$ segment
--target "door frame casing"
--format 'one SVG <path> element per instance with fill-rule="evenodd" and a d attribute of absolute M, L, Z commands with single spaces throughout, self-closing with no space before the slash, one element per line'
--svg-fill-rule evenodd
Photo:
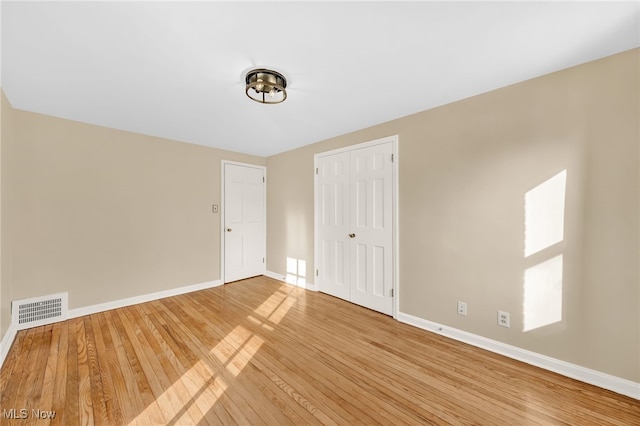
<path fill-rule="evenodd" d="M 227 160 L 221 160 L 221 188 L 220 211 L 220 279 L 224 285 L 225 283 L 225 239 L 226 235 L 225 216 L 226 211 L 225 192 L 225 171 L 226 165 L 234 165 L 262 169 L 265 181 L 263 187 L 263 227 L 264 243 L 263 251 L 265 258 L 263 269 L 264 273 L 266 270 L 266 263 L 267 259 L 266 246 L 266 236 L 267 226 L 266 222 L 267 218 L 267 193 L 266 188 L 267 170 L 266 166 L 258 165 Z"/>
<path fill-rule="evenodd" d="M 319 261 L 318 211 L 318 176 L 316 172 L 319 166 L 318 163 L 319 158 L 345 152 L 350 152 L 355 150 L 391 142 L 393 159 L 392 165 L 392 238 L 393 296 L 393 313 L 392 317 L 397 319 L 397 315 L 399 311 L 399 298 L 400 294 L 399 283 L 399 270 L 398 266 L 399 258 L 399 204 L 398 200 L 399 178 L 398 180 L 399 168 L 398 148 L 399 138 L 397 134 L 332 150 L 314 154 L 314 264 L 315 276 L 317 276 Z M 315 288 L 319 291 L 320 289 L 316 282 Z"/>

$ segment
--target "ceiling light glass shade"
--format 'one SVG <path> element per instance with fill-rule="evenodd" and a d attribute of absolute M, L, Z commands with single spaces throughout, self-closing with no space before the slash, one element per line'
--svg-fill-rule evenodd
<path fill-rule="evenodd" d="M 257 102 L 265 104 L 275 104 L 283 102 L 287 97 L 286 89 L 287 83 L 285 77 L 279 73 L 268 69 L 255 69 L 247 73 L 245 81 L 246 83 L 246 93 L 249 98 Z"/>

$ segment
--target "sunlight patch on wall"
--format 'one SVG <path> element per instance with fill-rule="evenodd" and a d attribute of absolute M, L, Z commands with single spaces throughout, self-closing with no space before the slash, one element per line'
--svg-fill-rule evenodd
<path fill-rule="evenodd" d="M 523 306 L 523 331 L 529 331 L 562 321 L 563 285 L 563 255 L 558 253 L 559 248 L 555 245 L 564 240 L 564 223 L 567 169 L 559 173 L 529 191 L 525 195 L 525 230 L 524 253 L 525 259 L 537 253 L 536 264 L 526 269 L 524 273 Z"/>
<path fill-rule="evenodd" d="M 563 171 L 529 191 L 525 195 L 525 234 L 524 255 L 527 257 L 564 240 L 564 213 L 566 182 L 566 170 Z"/>
<path fill-rule="evenodd" d="M 563 256 L 560 255 L 527 269 L 524 276 L 524 322 L 523 331 L 528 331 L 558 322 L 562 320 L 563 263 Z"/>
<path fill-rule="evenodd" d="M 286 276 L 286 282 L 292 284 L 300 286 L 306 286 L 306 260 L 298 259 L 287 257 Z"/>

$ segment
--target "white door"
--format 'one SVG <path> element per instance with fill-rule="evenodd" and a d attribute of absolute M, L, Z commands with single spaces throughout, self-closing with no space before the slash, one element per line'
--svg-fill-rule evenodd
<path fill-rule="evenodd" d="M 350 156 L 349 152 L 345 152 L 319 158 L 317 163 L 318 169 L 317 177 L 318 181 L 317 187 L 318 207 L 317 215 L 319 262 L 317 266 L 318 274 L 316 278 L 316 284 L 321 291 L 346 300 L 350 300 L 350 271 L 349 267 L 350 257 L 350 222 L 349 205 L 350 179 L 349 173 L 350 165 Z"/>
<path fill-rule="evenodd" d="M 393 314 L 393 265 L 392 246 L 393 242 L 392 201 L 392 149 L 391 142 L 357 150 L 351 152 L 351 239 L 350 253 L 351 257 L 351 298 L 352 302 L 389 315 Z"/>
<path fill-rule="evenodd" d="M 230 163 L 223 163 L 224 171 L 223 233 L 224 259 L 224 283 L 264 274 L 265 269 L 266 234 L 265 227 L 265 171 L 263 167 Z"/>
<path fill-rule="evenodd" d="M 317 173 L 316 197 L 317 254 L 317 285 L 319 290 L 392 316 L 394 308 L 394 283 L 393 223 L 394 176 L 392 159 L 394 144 L 390 141 L 335 153 L 321 154 L 316 157 Z"/>

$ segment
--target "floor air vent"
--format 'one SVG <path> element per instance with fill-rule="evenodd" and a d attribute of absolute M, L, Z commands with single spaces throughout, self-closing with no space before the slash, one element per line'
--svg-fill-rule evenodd
<path fill-rule="evenodd" d="M 62 293 L 41 297 L 12 301 L 12 321 L 18 330 L 49 324 L 67 319 L 68 301 L 68 293 Z"/>

